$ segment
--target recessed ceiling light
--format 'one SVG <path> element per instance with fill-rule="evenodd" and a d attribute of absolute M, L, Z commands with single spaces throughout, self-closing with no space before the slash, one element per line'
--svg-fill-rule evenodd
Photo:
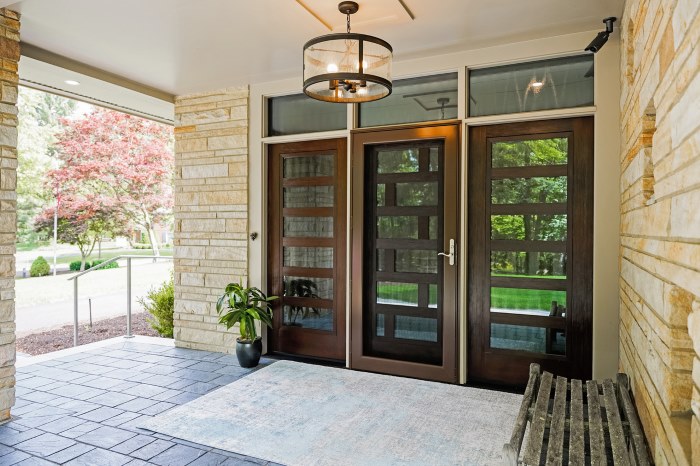
<path fill-rule="evenodd" d="M 69 85 L 76 86 L 80 84 L 78 81 L 72 80 L 65 80 L 64 82 Z"/>
<path fill-rule="evenodd" d="M 544 83 L 539 81 L 535 81 L 531 83 L 531 86 L 534 88 L 541 88 L 544 84 Z"/>

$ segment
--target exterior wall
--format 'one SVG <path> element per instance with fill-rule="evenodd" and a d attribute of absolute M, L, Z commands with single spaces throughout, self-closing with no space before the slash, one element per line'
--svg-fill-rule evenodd
<path fill-rule="evenodd" d="M 627 0 L 620 30 L 622 34 L 621 157 L 621 189 L 620 370 L 631 375 L 636 403 L 657 464 L 700 464 L 700 261 L 700 46 L 700 3 L 692 0 Z"/>
<path fill-rule="evenodd" d="M 18 62 L 20 57 L 19 38 L 19 15 L 9 10 L 0 9 L 0 423 L 10 417 L 10 410 L 15 401 L 15 325 L 14 282 L 15 270 L 16 212 L 17 124 L 17 108 Z"/>
<path fill-rule="evenodd" d="M 247 282 L 248 268 L 248 239 L 247 235 L 248 211 L 248 87 L 242 87 L 201 94 L 178 97 L 175 103 L 175 207 L 174 269 L 175 291 L 174 337 L 177 346 L 223 352 L 235 352 L 235 333 L 219 325 L 215 305 L 218 297 L 228 283 L 241 280 Z"/>

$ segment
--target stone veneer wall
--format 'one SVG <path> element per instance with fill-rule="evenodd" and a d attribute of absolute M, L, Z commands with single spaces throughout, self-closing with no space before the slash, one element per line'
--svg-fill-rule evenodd
<path fill-rule="evenodd" d="M 620 370 L 631 375 L 635 400 L 657 464 L 700 464 L 700 288 L 700 45 L 700 3 L 696 0 L 627 0 L 620 28 L 622 41 L 621 112 L 622 169 L 621 184 L 621 281 Z"/>
<path fill-rule="evenodd" d="M 248 203 L 247 159 L 248 155 L 248 87 L 226 89 L 215 92 L 177 97 L 175 104 L 175 205 L 174 273 L 175 291 L 174 337 L 176 346 L 222 352 L 235 352 L 235 333 L 218 324 L 215 302 L 227 283 L 240 280 L 247 281 L 248 269 L 247 241 Z"/>
<path fill-rule="evenodd" d="M 15 305 L 14 301 L 15 251 L 17 220 L 16 209 L 17 125 L 18 63 L 20 56 L 19 35 L 20 23 L 18 14 L 10 10 L 0 9 L 0 422 L 10 417 L 10 410 L 15 401 Z"/>

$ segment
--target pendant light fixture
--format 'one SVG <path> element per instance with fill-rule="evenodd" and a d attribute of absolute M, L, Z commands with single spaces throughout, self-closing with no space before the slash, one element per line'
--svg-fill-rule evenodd
<path fill-rule="evenodd" d="M 363 34 L 350 33 L 350 16 L 358 11 L 360 5 L 351 1 L 343 1 L 338 6 L 339 11 L 347 16 L 347 32 L 321 36 L 310 40 L 304 45 L 303 52 L 304 69 L 303 74 L 304 80 L 303 89 L 305 94 L 315 99 L 328 102 L 345 103 L 365 102 L 378 100 L 391 94 L 392 88 L 391 78 L 392 48 L 389 43 L 376 37 Z"/>

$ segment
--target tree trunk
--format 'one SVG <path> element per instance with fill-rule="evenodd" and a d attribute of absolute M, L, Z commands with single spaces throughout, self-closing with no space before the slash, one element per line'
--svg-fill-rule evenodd
<path fill-rule="evenodd" d="M 159 250 L 157 238 L 155 234 L 154 230 L 151 224 L 148 224 L 148 228 L 147 229 L 150 242 L 152 247 L 153 255 L 155 256 L 159 256 Z"/>

